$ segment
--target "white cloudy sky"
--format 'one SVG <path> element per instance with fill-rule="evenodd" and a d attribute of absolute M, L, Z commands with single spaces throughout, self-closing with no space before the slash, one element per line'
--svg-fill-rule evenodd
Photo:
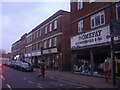
<path fill-rule="evenodd" d="M 34 0 L 34 2 L 29 0 L 24 1 L 20 0 L 2 0 L 4 1 L 0 1 L 0 39 L 0 50 L 1 48 L 9 52 L 11 51 L 11 46 L 15 41 L 19 40 L 22 35 L 29 32 L 30 31 L 39 24 L 45 20 L 56 12 L 61 9 L 68 11 L 70 11 L 70 5 L 69 0 L 65 2 L 62 1 L 64 0 L 40 0 L 36 1 Z"/>

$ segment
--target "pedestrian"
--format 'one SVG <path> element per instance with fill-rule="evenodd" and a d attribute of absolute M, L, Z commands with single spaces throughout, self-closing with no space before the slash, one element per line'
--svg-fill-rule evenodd
<path fill-rule="evenodd" d="M 106 83 L 110 77 L 111 73 L 110 62 L 110 58 L 108 56 L 105 60 L 103 66 L 104 64 L 104 69 L 105 79 Z"/>
<path fill-rule="evenodd" d="M 44 80 L 45 76 L 45 64 L 43 59 L 40 65 L 40 75 L 37 77 L 41 77 L 41 75 Z"/>

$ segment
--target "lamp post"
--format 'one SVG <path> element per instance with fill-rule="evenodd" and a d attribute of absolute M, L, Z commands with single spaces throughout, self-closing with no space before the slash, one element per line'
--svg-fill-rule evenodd
<path fill-rule="evenodd" d="M 110 38 L 111 36 L 110 48 L 111 62 L 112 68 L 111 66 L 111 71 L 112 81 L 113 85 L 116 85 L 116 79 L 115 66 L 114 53 L 114 33 L 113 28 L 112 24 L 113 26 L 112 22 L 113 24 L 112 18 L 113 20 L 112 15 L 112 2 L 110 2 Z"/>

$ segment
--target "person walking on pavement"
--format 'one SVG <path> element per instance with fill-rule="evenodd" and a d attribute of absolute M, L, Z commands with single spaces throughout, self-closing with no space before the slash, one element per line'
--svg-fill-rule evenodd
<path fill-rule="evenodd" d="M 104 67 L 105 79 L 106 83 L 107 82 L 111 74 L 110 63 L 110 59 L 111 58 L 107 57 L 104 62 Z"/>
<path fill-rule="evenodd" d="M 45 64 L 43 59 L 40 65 L 40 69 L 41 73 L 38 77 L 41 77 L 41 75 L 44 80 L 45 76 Z"/>

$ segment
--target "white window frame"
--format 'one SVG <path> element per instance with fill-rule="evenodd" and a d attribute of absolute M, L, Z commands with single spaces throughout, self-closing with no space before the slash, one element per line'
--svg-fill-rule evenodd
<path fill-rule="evenodd" d="M 51 33 L 52 29 L 52 23 L 50 23 L 49 27 L 50 25 L 49 30 Z"/>
<path fill-rule="evenodd" d="M 45 40 L 44 43 L 44 48 L 47 48 L 47 40 Z"/>
<path fill-rule="evenodd" d="M 49 42 L 49 47 L 53 46 L 52 45 L 52 41 L 50 37 Z"/>
<path fill-rule="evenodd" d="M 97 1 L 95 0 L 89 0 L 90 3 Z"/>
<path fill-rule="evenodd" d="M 91 16 L 90 21 L 91 19 L 91 28 L 94 28 L 105 24 L 105 14 L 104 10 L 102 11 L 101 11 Z M 98 25 L 96 25 L 96 20 L 94 19 L 98 16 L 100 16 L 100 24 Z M 102 21 L 102 14 L 104 18 L 104 22 L 102 23 L 101 19 Z M 93 26 L 92 24 L 92 19 L 94 24 Z"/>
<path fill-rule="evenodd" d="M 83 7 L 83 0 L 78 0 L 77 5 L 78 10 L 82 9 Z"/>
<path fill-rule="evenodd" d="M 83 31 L 83 20 L 80 20 L 78 23 L 78 31 L 79 33 Z"/>
<path fill-rule="evenodd" d="M 57 20 L 55 20 L 54 23 L 54 29 L 57 29 Z"/>
<path fill-rule="evenodd" d="M 57 46 L 57 37 L 54 37 L 53 42 L 53 46 Z"/>
<path fill-rule="evenodd" d="M 45 26 L 45 34 L 47 34 L 47 26 Z"/>
<path fill-rule="evenodd" d="M 38 38 L 38 30 L 36 33 L 36 38 Z"/>
<path fill-rule="evenodd" d="M 41 36 L 41 29 L 39 29 L 39 36 Z"/>
<path fill-rule="evenodd" d="M 116 5 L 116 14 L 117 20 L 120 20 L 120 18 L 118 18 L 118 12 L 117 8 L 120 7 L 120 3 L 119 1 Z"/>

